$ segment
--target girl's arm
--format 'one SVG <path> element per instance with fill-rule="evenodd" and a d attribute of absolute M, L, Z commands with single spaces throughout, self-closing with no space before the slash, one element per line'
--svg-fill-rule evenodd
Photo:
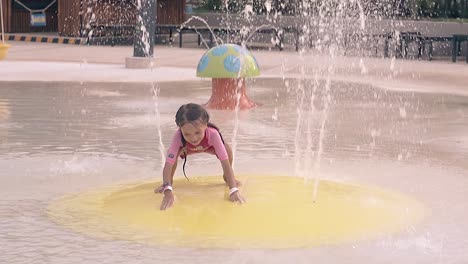
<path fill-rule="evenodd" d="M 225 180 L 228 185 L 230 189 L 229 194 L 229 199 L 234 202 L 242 203 L 246 201 L 240 194 L 238 187 L 238 182 L 235 178 L 234 173 L 232 167 L 232 151 L 228 144 L 224 144 L 218 131 L 217 130 L 208 128 L 210 131 L 209 138 L 209 142 L 214 148 L 217 156 L 221 163 L 223 170 Z"/>
<path fill-rule="evenodd" d="M 161 187 L 159 187 L 159 192 L 164 192 L 164 197 L 162 201 L 160 206 L 160 210 L 165 210 L 168 208 L 173 206 L 174 202 L 174 195 L 172 190 L 173 174 L 173 170 L 174 164 L 173 164 L 166 162 L 163 171 L 163 183 Z"/>
<path fill-rule="evenodd" d="M 173 178 L 177 163 L 177 158 L 179 157 L 182 145 L 181 140 L 181 135 L 179 129 L 174 135 L 166 157 L 166 162 L 163 169 L 163 184 L 154 191 L 159 193 L 164 192 L 164 197 L 160 207 L 161 210 L 164 210 L 172 206 L 174 201 L 174 196 L 172 192 L 172 188 Z"/>
<path fill-rule="evenodd" d="M 237 184 L 232 167 L 229 161 L 230 160 L 222 160 L 221 163 L 226 180 L 230 190 L 229 193 L 229 200 L 233 202 L 244 203 L 245 201 L 238 188 Z"/>
<path fill-rule="evenodd" d="M 230 160 L 222 160 L 221 163 L 224 175 L 226 179 L 226 182 L 231 190 L 233 188 L 235 187 L 239 187 L 237 185 L 232 167 L 229 161 Z"/>
<path fill-rule="evenodd" d="M 163 185 L 168 185 L 172 186 L 173 182 L 173 177 L 174 175 L 173 170 L 174 164 L 172 164 L 168 162 L 166 162 L 164 167 L 163 170 Z"/>
<path fill-rule="evenodd" d="M 165 187 L 168 185 L 172 186 L 173 181 L 173 177 L 177 164 L 177 159 L 179 156 L 181 152 L 182 145 L 180 137 L 181 137 L 180 131 L 177 131 L 174 135 L 170 146 L 167 152 L 165 166 L 164 164 L 163 173 L 163 184 L 159 187 L 155 189 L 155 192 L 159 193 L 163 192 Z"/>

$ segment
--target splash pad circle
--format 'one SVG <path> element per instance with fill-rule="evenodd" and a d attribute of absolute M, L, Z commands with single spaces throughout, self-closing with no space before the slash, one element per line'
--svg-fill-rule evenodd
<path fill-rule="evenodd" d="M 153 189 L 160 183 L 143 183 L 93 191 L 64 197 L 50 204 L 48 208 L 48 215 L 55 222 L 78 232 L 105 239 L 120 239 L 171 247 L 218 248 L 286 248 L 309 247 L 327 244 L 334 244 L 372 238 L 404 230 L 405 228 L 422 220 L 425 208 L 419 202 L 408 196 L 378 188 L 345 184 L 329 181 L 320 181 L 318 199 L 314 202 L 312 198 L 313 184 L 304 183 L 304 179 L 284 176 L 249 176 L 240 178 L 245 182 L 241 190 L 247 200 L 246 204 L 240 205 L 231 203 L 226 199 L 228 191 L 221 177 L 197 177 L 188 182 L 183 179 L 174 180 L 174 189 L 176 196 L 175 206 L 165 211 L 158 210 L 163 195 L 153 193 Z"/>

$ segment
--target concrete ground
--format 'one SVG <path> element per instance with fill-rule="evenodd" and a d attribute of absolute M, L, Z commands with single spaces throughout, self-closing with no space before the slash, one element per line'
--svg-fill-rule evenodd
<path fill-rule="evenodd" d="M 121 82 L 142 82 L 167 80 L 171 78 L 166 72 L 177 74 L 178 78 L 189 79 L 196 79 L 195 70 L 199 60 L 206 50 L 202 48 L 179 48 L 167 46 L 155 46 L 154 52 L 155 64 L 150 74 L 145 70 L 135 70 L 125 69 L 125 58 L 133 55 L 133 47 L 127 46 L 110 47 L 106 46 L 86 46 L 15 42 L 10 42 L 11 46 L 6 60 L 0 62 L 2 70 L 0 74 L 0 81 L 13 81 L 17 80 L 36 81 L 78 81 Z M 336 57 L 326 56 L 313 52 L 300 53 L 292 51 L 261 50 L 252 52 L 257 60 L 261 69 L 261 77 L 277 76 L 310 78 L 312 73 L 322 73 L 331 71 L 330 78 L 372 84 L 394 89 L 413 89 L 437 92 L 434 87 L 443 87 L 445 92 L 468 94 L 468 65 L 463 62 L 412 60 L 372 58 L 368 57 Z"/>

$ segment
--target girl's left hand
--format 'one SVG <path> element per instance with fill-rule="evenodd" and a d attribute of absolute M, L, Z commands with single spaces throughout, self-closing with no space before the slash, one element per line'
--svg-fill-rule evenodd
<path fill-rule="evenodd" d="M 229 196 L 229 200 L 232 202 L 238 202 L 240 204 L 245 203 L 245 199 L 243 197 L 240 193 L 240 191 L 237 191 L 233 193 Z"/>
<path fill-rule="evenodd" d="M 165 185 L 163 184 L 159 186 L 160 187 L 155 188 L 154 192 L 157 193 L 162 193 L 164 191 Z"/>

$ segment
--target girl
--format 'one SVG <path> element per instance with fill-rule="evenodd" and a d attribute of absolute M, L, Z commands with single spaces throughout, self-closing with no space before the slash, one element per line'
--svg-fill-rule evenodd
<path fill-rule="evenodd" d="M 229 187 L 229 201 L 242 203 L 245 202 L 239 191 L 238 186 L 240 182 L 235 179 L 234 173 L 231 165 L 233 160 L 231 147 L 224 142 L 218 128 L 209 121 L 209 116 L 207 112 L 201 105 L 190 103 L 181 106 L 176 114 L 175 121 L 179 128 L 174 135 L 166 157 L 166 162 L 163 171 L 163 184 L 154 190 L 156 192 L 165 194 L 159 210 L 164 210 L 172 206 L 174 202 L 174 197 L 172 185 L 174 175 L 177 165 L 177 157 L 185 158 L 184 165 L 188 155 L 205 152 L 216 155 L 220 161 L 223 169 L 223 176 L 224 180 Z"/>

